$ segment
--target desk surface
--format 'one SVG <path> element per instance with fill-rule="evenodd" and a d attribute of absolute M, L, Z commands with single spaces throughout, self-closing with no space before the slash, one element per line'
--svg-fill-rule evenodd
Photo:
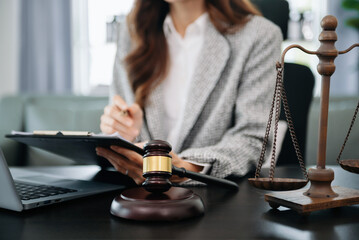
<path fill-rule="evenodd" d="M 240 191 L 234 192 L 214 187 L 191 187 L 191 189 L 201 197 L 205 205 L 205 214 L 200 217 L 173 223 L 160 223 L 138 222 L 120 219 L 112 216 L 109 211 L 112 200 L 119 192 L 113 192 L 66 202 L 20 213 L 0 209 L 0 239 L 208 239 L 324 239 L 358 239 L 359 233 L 359 205 L 325 210 L 314 212 L 309 216 L 305 217 L 299 215 L 295 212 L 281 207 L 280 211 L 272 210 L 264 200 L 264 191 L 253 188 L 249 185 L 245 178 L 238 180 Z M 40 172 L 50 172 L 80 179 L 92 179 L 98 173 L 98 168 L 94 166 L 75 166 L 71 167 L 65 167 L 31 168 Z M 359 189 L 359 176 L 345 171 L 337 167 L 333 167 L 336 177 L 333 185 L 337 185 Z M 297 168 L 277 168 L 277 176 L 301 176 Z M 117 173 L 108 173 L 113 181 Z"/>

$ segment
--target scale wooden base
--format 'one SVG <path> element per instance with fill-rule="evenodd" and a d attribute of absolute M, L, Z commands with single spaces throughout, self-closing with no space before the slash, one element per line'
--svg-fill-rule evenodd
<path fill-rule="evenodd" d="M 332 187 L 332 190 L 339 195 L 337 197 L 327 198 L 313 198 L 303 195 L 308 190 L 304 189 L 292 191 L 276 192 L 268 194 L 265 194 L 265 199 L 269 204 L 272 208 L 276 209 L 281 206 L 289 208 L 294 210 L 301 214 L 308 214 L 314 211 L 345 206 L 359 204 L 359 190 L 351 189 L 343 187 L 337 186 Z"/>

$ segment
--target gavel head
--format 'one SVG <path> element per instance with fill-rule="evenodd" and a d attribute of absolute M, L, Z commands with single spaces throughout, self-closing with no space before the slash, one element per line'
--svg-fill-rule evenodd
<path fill-rule="evenodd" d="M 169 190 L 172 185 L 169 179 L 172 175 L 172 158 L 169 154 L 172 148 L 169 143 L 161 140 L 152 140 L 144 145 L 145 154 L 143 157 L 143 175 L 146 179 L 142 186 L 148 191 L 154 193 L 161 193 Z"/>

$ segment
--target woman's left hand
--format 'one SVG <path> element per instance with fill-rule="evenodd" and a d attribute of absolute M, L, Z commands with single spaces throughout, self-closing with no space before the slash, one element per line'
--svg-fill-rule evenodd
<path fill-rule="evenodd" d="M 114 167 L 118 171 L 125 175 L 127 175 L 130 177 L 139 185 L 143 183 L 145 179 L 142 175 L 143 173 L 143 159 L 141 155 L 131 150 L 117 146 L 113 145 L 108 149 L 100 147 L 97 147 L 96 150 L 97 155 L 101 156 L 107 159 Z M 182 159 L 175 153 L 171 152 L 170 154 L 172 157 L 172 164 L 178 167 L 183 167 L 191 171 L 200 172 L 203 167 L 192 164 L 187 162 Z M 180 182 L 186 180 L 186 178 L 181 178 L 174 175 L 171 179 L 172 182 Z M 143 142 L 141 143 L 136 143 L 137 146 L 143 148 L 145 143 Z"/>
<path fill-rule="evenodd" d="M 106 158 L 113 166 L 117 171 L 132 178 L 139 186 L 145 180 L 142 175 L 143 169 L 143 160 L 141 155 L 131 150 L 118 146 L 112 145 L 109 149 L 101 147 L 97 147 L 96 150 L 97 155 Z M 142 148 L 143 148 L 144 143 L 138 143 L 134 144 Z"/>

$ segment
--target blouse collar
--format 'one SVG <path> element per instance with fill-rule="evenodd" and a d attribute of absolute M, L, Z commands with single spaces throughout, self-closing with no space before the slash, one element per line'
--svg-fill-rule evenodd
<path fill-rule="evenodd" d="M 193 35 L 204 35 L 205 29 L 207 25 L 208 24 L 206 24 L 209 19 L 209 17 L 207 12 L 205 12 L 186 28 L 185 37 L 190 34 Z M 166 37 L 167 38 L 172 35 L 176 35 L 180 36 L 176 29 L 175 28 L 172 18 L 168 13 L 164 21 L 163 27 L 164 33 Z"/>

